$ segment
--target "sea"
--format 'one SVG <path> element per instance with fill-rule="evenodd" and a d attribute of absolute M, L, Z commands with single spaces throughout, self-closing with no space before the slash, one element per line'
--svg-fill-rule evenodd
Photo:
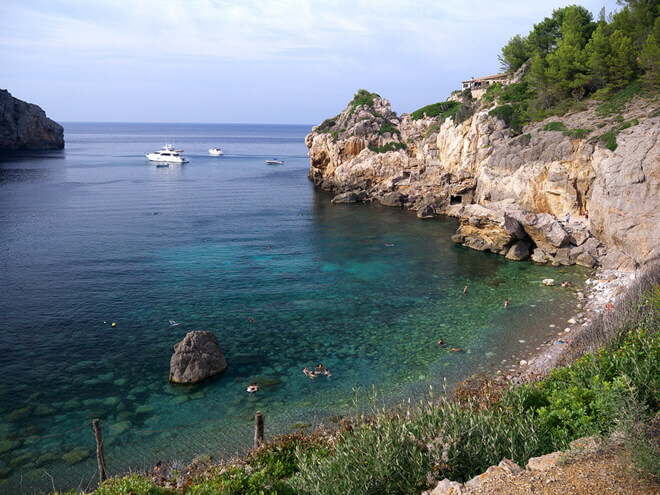
<path fill-rule="evenodd" d="M 54 151 L 2 152 L 0 160 L 0 493 L 34 493 L 44 490 L 93 489 L 98 481 L 96 444 L 90 421 L 99 419 L 109 475 L 153 467 L 159 461 L 184 465 L 197 457 L 219 459 L 242 453 L 252 446 L 256 411 L 263 412 L 266 439 L 323 424 L 332 427 L 343 417 L 435 396 L 474 373 L 505 371 L 561 331 L 588 274 L 583 268 L 540 266 L 462 247 L 450 241 L 459 224 L 454 218 L 417 219 L 413 211 L 373 204 L 333 205 L 330 194 L 317 190 L 306 176 L 310 166 L 304 139 L 311 125 L 99 123 L 64 123 L 66 149 Z M 211 330 L 217 337 L 229 365 L 224 374 L 194 386 L 171 385 L 168 379 L 173 346 L 192 330 Z M 169 142 L 184 152 L 190 163 L 159 167 L 144 156 Z M 320 364 L 331 372 L 312 380 L 301 371 Z M 571 290 L 542 285 L 544 277 L 571 281 Z M 225 156 L 210 156 L 208 148 L 221 146 Z M 259 388 L 253 395 L 245 391 L 255 381 Z M 271 166 L 264 162 L 277 157 L 283 165 Z"/>

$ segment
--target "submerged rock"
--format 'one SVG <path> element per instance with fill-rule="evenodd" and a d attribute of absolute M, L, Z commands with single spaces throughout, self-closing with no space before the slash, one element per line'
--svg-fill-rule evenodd
<path fill-rule="evenodd" d="M 171 359 L 170 370 L 170 382 L 185 384 L 197 383 L 222 372 L 227 368 L 227 363 L 215 335 L 208 331 L 192 331 L 187 334 L 182 341 L 174 346 L 175 351 Z"/>

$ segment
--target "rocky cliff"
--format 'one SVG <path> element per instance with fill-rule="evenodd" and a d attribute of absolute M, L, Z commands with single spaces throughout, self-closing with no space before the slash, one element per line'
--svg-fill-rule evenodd
<path fill-rule="evenodd" d="M 378 201 L 391 206 L 403 206 L 417 211 L 419 217 L 426 218 L 441 214 L 460 217 L 461 225 L 453 240 L 473 248 L 492 251 L 514 259 L 530 259 L 556 264 L 577 264 L 629 270 L 660 257 L 660 114 L 655 105 L 643 100 L 633 100 L 621 114 L 614 117 L 601 117 L 596 111 L 596 104 L 585 110 L 525 126 L 520 135 L 514 135 L 503 120 L 489 114 L 490 104 L 483 101 L 473 105 L 473 113 L 452 119 L 393 113 L 387 100 L 371 93 L 371 98 L 355 98 L 336 118 L 327 120 L 306 137 L 311 164 L 308 176 L 321 188 L 335 193 L 334 202 Z"/>
<path fill-rule="evenodd" d="M 39 149 L 60 149 L 64 147 L 63 127 L 47 117 L 45 113 L 39 106 L 24 102 L 15 98 L 6 90 L 0 90 L 0 150 Z"/>

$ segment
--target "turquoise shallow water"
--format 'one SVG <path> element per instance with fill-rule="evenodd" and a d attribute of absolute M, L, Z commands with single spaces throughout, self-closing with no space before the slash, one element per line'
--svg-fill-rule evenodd
<path fill-rule="evenodd" d="M 65 124 L 66 151 L 0 155 L 0 266 L 4 289 L 0 297 L 0 365 L 4 375 L 0 385 L 0 489 L 8 493 L 51 487 L 51 475 L 58 489 L 88 485 L 95 477 L 94 443 L 87 422 L 101 418 L 110 473 L 169 459 L 189 460 L 197 454 L 227 455 L 249 447 L 255 410 L 264 411 L 267 436 L 288 431 L 298 423 L 330 422 L 351 410 L 355 391 L 366 403 L 374 386 L 384 403 L 425 396 L 431 384 L 438 390 L 446 377 L 450 384 L 478 371 L 492 370 L 521 357 L 557 331 L 575 298 L 571 291 L 540 285 L 543 278 L 569 279 L 579 288 L 586 273 L 581 269 L 534 266 L 463 248 L 450 242 L 458 224 L 452 219 L 418 220 L 411 212 L 374 205 L 330 205 L 330 196 L 314 190 L 306 175 L 309 166 L 303 139 L 308 126 Z M 218 378 L 194 387 L 171 386 L 167 379 L 172 348 L 189 330 L 211 330 L 217 335 L 230 367 Z M 159 169 L 141 156 L 168 141 L 186 150 L 190 164 Z M 320 362 L 333 374 L 311 382 L 300 370 Z M 221 158 L 208 156 L 206 149 L 220 144 L 227 154 Z M 264 160 L 276 156 L 286 161 L 282 167 L 267 167 Z M 244 388 L 254 380 L 261 385 L 257 394 L 248 395 Z M 510 309 L 503 311 L 504 297 L 510 299 Z M 435 344 L 440 337 L 448 344 L 442 349 Z M 171 328 L 170 318 L 181 323 Z"/>

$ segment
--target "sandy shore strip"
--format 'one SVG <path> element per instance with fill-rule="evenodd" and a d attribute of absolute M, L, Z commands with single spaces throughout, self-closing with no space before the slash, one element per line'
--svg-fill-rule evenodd
<path fill-rule="evenodd" d="M 591 323 L 598 315 L 612 310 L 617 297 L 625 292 L 635 279 L 637 272 L 627 272 L 600 269 L 595 272 L 593 277 L 586 280 L 587 290 L 583 292 L 576 292 L 576 304 L 573 314 L 568 315 L 565 322 L 556 324 L 557 334 L 552 338 L 547 340 L 527 357 L 500 370 L 496 373 L 517 384 L 545 376 L 555 367 L 562 362 L 571 344 Z"/>

